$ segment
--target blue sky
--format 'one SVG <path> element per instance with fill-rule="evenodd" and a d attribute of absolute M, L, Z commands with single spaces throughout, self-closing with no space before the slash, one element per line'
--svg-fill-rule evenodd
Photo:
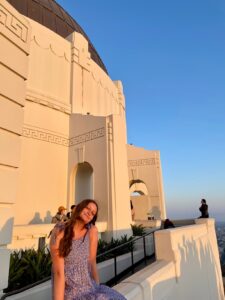
<path fill-rule="evenodd" d="M 201 198 L 206 198 L 209 205 L 210 215 L 218 220 L 225 220 L 225 0 L 157 0 L 142 0 L 138 2 L 133 0 L 57 0 L 72 15 L 85 31 L 91 40 L 105 64 L 112 80 L 122 80 L 126 99 L 128 142 L 141 147 L 160 150 L 163 174 L 164 188 L 168 217 L 173 218 L 190 218 L 199 216 L 198 208 Z"/>

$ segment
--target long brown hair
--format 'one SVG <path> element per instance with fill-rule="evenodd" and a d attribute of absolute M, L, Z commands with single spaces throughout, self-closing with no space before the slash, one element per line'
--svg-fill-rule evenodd
<path fill-rule="evenodd" d="M 97 211 L 95 215 L 91 221 L 87 224 L 86 225 L 87 230 L 92 223 L 94 226 L 97 219 L 98 210 L 98 206 L 95 200 L 89 199 L 85 199 L 77 205 L 75 210 L 72 214 L 71 219 L 65 224 L 64 231 L 64 235 L 60 242 L 59 247 L 59 256 L 64 257 L 68 256 L 71 250 L 72 246 L 72 241 L 74 237 L 74 233 L 73 229 L 76 222 L 76 221 L 80 219 L 80 214 L 83 209 L 87 207 L 89 203 L 92 203 L 96 205 L 97 209 Z"/>

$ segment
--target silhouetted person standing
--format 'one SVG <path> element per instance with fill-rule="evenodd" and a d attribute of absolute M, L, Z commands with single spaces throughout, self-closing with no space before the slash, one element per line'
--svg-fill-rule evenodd
<path fill-rule="evenodd" d="M 201 205 L 199 209 L 201 213 L 201 216 L 198 218 L 209 218 L 208 209 L 208 205 L 206 204 L 206 200 L 204 199 L 201 200 Z"/>

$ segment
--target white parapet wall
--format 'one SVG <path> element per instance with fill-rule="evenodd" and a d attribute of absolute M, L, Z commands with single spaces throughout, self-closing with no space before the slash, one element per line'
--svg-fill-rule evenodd
<path fill-rule="evenodd" d="M 155 263 L 133 275 L 116 286 L 115 289 L 123 294 L 127 300 L 190 300 L 188 299 L 197 300 L 203 299 L 206 300 L 224 300 L 224 293 L 217 242 L 215 232 L 215 223 L 213 219 L 197 219 L 194 225 L 186 226 L 172 229 L 157 231 L 155 234 L 155 244 L 157 261 Z"/>
<path fill-rule="evenodd" d="M 177 298 L 174 287 L 176 286 L 175 271 L 174 266 L 172 262 L 158 261 L 138 272 L 133 275 L 114 287 L 116 290 L 125 296 L 127 300 L 183 300 L 183 298 Z M 192 298 L 192 300 L 197 300 L 196 298 Z"/>

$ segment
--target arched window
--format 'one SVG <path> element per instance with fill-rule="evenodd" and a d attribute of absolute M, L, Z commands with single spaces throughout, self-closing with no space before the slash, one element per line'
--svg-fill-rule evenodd
<path fill-rule="evenodd" d="M 147 187 L 143 181 L 138 179 L 139 180 L 132 180 L 130 183 L 131 209 L 132 215 L 132 219 L 135 220 L 147 220 L 147 215 L 149 208 L 150 204 L 149 203 L 149 199 Z"/>
<path fill-rule="evenodd" d="M 146 186 L 144 182 L 140 180 L 132 180 L 130 183 L 130 193 L 132 196 L 147 195 L 148 195 L 148 191 Z"/>

